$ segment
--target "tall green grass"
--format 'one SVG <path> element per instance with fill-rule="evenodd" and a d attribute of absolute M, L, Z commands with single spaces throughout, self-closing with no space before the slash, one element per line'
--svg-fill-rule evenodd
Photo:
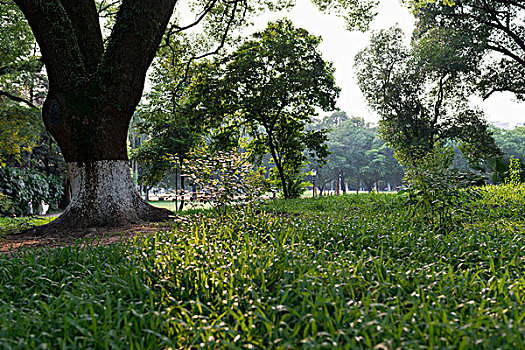
<path fill-rule="evenodd" d="M 525 259 L 522 211 L 524 197 L 522 189 L 489 188 L 483 190 L 481 197 L 465 202 L 461 224 L 445 231 L 421 222 L 400 196 L 364 194 L 290 201 L 273 200 L 262 210 L 248 208 L 220 217 L 197 213 L 181 218 L 165 231 L 106 247 L 70 247 L 47 251 L 29 250 L 10 256 L 0 257 L 0 348 L 269 348 L 284 349 L 307 348 L 424 348 L 465 349 L 524 348 L 524 327 Z"/>

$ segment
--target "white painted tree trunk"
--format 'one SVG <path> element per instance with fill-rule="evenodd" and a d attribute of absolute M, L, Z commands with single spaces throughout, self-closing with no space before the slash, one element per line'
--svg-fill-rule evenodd
<path fill-rule="evenodd" d="M 120 160 L 105 160 L 89 163 L 67 163 L 68 173 L 72 188 L 72 201 L 63 214 L 53 223 L 65 227 L 79 228 L 109 226 L 127 226 L 150 221 L 166 219 L 171 212 L 164 209 L 155 208 L 144 202 L 135 188 L 131 178 L 129 165 L 128 161 Z"/>

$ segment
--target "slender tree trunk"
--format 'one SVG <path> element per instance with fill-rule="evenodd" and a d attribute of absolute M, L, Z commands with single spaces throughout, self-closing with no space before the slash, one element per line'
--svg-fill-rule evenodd
<path fill-rule="evenodd" d="M 180 211 L 182 211 L 185 205 L 185 183 L 184 176 L 180 176 L 180 182 L 181 194 L 181 198 Z"/>
<path fill-rule="evenodd" d="M 178 204 L 178 197 L 179 193 L 178 188 L 178 166 L 175 170 L 175 211 L 179 211 Z"/>
<path fill-rule="evenodd" d="M 266 128 L 268 137 L 270 153 L 275 163 L 276 167 L 278 171 L 280 180 L 281 180 L 284 198 L 288 199 L 290 197 L 288 189 L 288 186 L 284 172 L 284 169 L 283 169 L 281 160 L 275 149 L 275 147 L 273 143 L 273 137 L 271 132 L 268 132 L 268 128 Z"/>
<path fill-rule="evenodd" d="M 284 198 L 288 199 L 290 197 L 288 189 L 288 184 L 285 176 L 284 171 L 280 162 L 275 161 L 277 162 L 275 163 L 278 170 L 279 175 L 282 185 L 283 192 Z"/>

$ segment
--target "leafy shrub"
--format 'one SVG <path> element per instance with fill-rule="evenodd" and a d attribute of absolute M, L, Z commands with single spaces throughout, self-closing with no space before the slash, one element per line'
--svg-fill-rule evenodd
<path fill-rule="evenodd" d="M 473 167 L 485 174 L 487 182 L 494 184 L 498 184 L 509 183 L 511 174 L 512 172 L 514 183 L 525 181 L 525 172 L 519 159 L 512 156 L 509 158 L 501 156 L 499 157 L 494 157 L 490 158 L 481 164 L 474 165 Z"/>
<path fill-rule="evenodd" d="M 448 148 L 440 148 L 422 158 L 416 165 L 406 167 L 405 178 L 410 187 L 400 193 L 406 197 L 406 202 L 412 209 L 412 215 L 416 216 L 424 223 L 429 223 L 438 227 L 447 228 L 458 224 L 462 215 L 466 214 L 464 203 L 480 198 L 479 190 L 473 187 L 483 182 L 481 176 L 470 171 L 463 171 L 452 168 L 453 150 Z"/>
<path fill-rule="evenodd" d="M 33 208 L 36 210 L 41 201 L 47 202 L 53 207 L 57 207 L 60 200 L 63 194 L 63 187 L 61 181 L 52 175 L 48 177 L 41 173 L 32 169 L 22 169 L 11 167 L 0 167 L 0 191 L 11 199 L 12 203 L 11 207 L 4 211 L 0 212 L 1 215 L 9 215 L 13 214 L 20 215 L 24 215 L 28 213 L 28 205 L 29 201 L 33 201 Z"/>
<path fill-rule="evenodd" d="M 503 181 L 507 184 L 511 186 L 519 186 L 521 183 L 521 165 L 520 160 L 516 158 L 512 155 L 509 162 L 509 176 Z"/>
<path fill-rule="evenodd" d="M 201 205 L 210 205 L 214 211 L 223 214 L 227 206 L 240 203 L 249 203 L 258 200 L 265 191 L 267 186 L 262 172 L 255 166 L 249 162 L 250 155 L 246 153 L 231 151 L 221 151 L 211 152 L 207 146 L 204 146 L 189 153 L 188 159 L 183 165 L 183 170 L 186 176 L 190 178 L 197 191 L 190 196 L 192 202 Z"/>
<path fill-rule="evenodd" d="M 14 204 L 12 198 L 0 192 L 0 213 L 1 215 L 5 215 L 8 213 L 14 213 Z"/>

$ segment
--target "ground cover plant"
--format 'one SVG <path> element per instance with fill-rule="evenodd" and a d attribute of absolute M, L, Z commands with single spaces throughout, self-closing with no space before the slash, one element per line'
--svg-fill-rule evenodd
<path fill-rule="evenodd" d="M 218 216 L 204 210 L 176 218 L 171 226 L 129 241 L 102 247 L 69 247 L 51 250 L 27 250 L 0 257 L 0 348 L 301 348 L 438 348 L 463 349 L 523 348 L 524 292 L 525 288 L 524 213 L 525 187 L 515 184 L 480 189 L 481 195 L 464 202 L 459 224 L 442 231 L 438 221 L 421 221 L 402 195 L 390 194 L 365 194 L 305 199 L 269 201 L 265 207 L 229 211 Z"/>
<path fill-rule="evenodd" d="M 8 235 L 16 234 L 34 227 L 48 223 L 54 219 L 54 217 L 32 216 L 34 217 L 0 217 L 0 239 Z"/>

